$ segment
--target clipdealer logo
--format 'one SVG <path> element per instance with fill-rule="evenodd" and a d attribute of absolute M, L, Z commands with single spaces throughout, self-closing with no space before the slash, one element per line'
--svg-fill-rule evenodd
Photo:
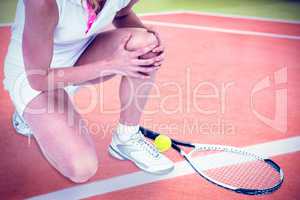
<path fill-rule="evenodd" d="M 251 92 L 251 109 L 254 115 L 262 122 L 268 126 L 282 133 L 288 132 L 287 131 L 287 109 L 288 105 L 287 88 L 287 68 L 285 67 L 280 69 L 273 73 L 273 76 L 267 76 L 259 81 L 260 82 L 256 83 Z M 274 95 L 275 101 L 274 112 L 274 116 L 272 117 L 268 117 L 258 112 L 255 107 L 254 102 L 256 94 L 257 94 L 265 90 L 271 89 L 275 88 Z"/>

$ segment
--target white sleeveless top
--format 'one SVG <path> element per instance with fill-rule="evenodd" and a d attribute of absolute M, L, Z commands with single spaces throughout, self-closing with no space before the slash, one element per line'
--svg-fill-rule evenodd
<path fill-rule="evenodd" d="M 89 43 L 95 36 L 105 30 L 112 22 L 117 12 L 128 5 L 131 0 L 107 0 L 103 8 L 97 17 L 91 28 L 86 35 L 85 31 L 87 28 L 88 14 L 86 7 L 86 0 L 56 0 L 59 14 L 59 19 L 54 34 L 54 48 L 52 61 L 50 67 L 63 67 L 73 65 Z M 24 0 L 19 0 L 18 2 L 15 20 L 14 24 L 12 26 L 11 44 L 8 52 L 7 59 L 17 64 L 22 66 L 24 65 L 21 45 L 25 19 L 25 15 Z"/>

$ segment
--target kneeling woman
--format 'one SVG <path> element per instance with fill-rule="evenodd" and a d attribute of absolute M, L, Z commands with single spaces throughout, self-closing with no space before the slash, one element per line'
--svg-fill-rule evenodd
<path fill-rule="evenodd" d="M 119 90 L 121 106 L 119 123 L 117 124 L 108 150 L 115 158 L 131 160 L 139 167 L 147 172 L 159 174 L 170 172 L 173 168 L 173 163 L 166 157 L 158 152 L 139 132 L 139 121 L 147 98 L 137 98 L 141 95 L 147 96 L 154 81 L 155 73 L 162 63 L 164 55 L 162 46 L 156 32 L 147 30 L 140 20 L 131 9 L 136 0 L 38 0 L 19 0 L 15 22 L 12 28 L 12 36 L 5 62 L 5 75 L 4 84 L 9 93 L 16 110 L 13 117 L 15 129 L 19 132 L 25 134 L 33 134 L 47 160 L 62 174 L 74 182 L 84 182 L 96 173 L 98 166 L 98 157 L 92 140 L 85 126 L 80 128 L 81 117 L 70 102 L 66 88 L 83 84 L 94 84 L 102 82 L 118 75 L 122 76 Z M 108 31 L 104 31 L 111 22 L 115 25 L 116 29 Z M 70 115 L 75 123 L 71 126 L 68 122 Z M 51 104 L 53 109 L 49 110 Z"/>

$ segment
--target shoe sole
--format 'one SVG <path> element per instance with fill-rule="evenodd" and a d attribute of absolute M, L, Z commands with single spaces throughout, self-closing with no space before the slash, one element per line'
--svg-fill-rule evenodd
<path fill-rule="evenodd" d="M 128 159 L 124 157 L 119 153 L 117 151 L 112 148 L 114 147 L 109 146 L 109 150 L 108 150 L 111 156 L 117 159 L 122 160 L 128 160 Z"/>
<path fill-rule="evenodd" d="M 129 160 L 133 162 L 137 167 L 148 173 L 159 175 L 166 174 L 170 172 L 174 169 L 174 166 L 170 168 L 158 171 L 151 171 L 146 169 L 133 160 L 129 158 L 125 155 L 121 155 L 123 154 L 117 150 L 116 150 L 110 145 L 108 150 L 111 156 L 119 160 Z"/>

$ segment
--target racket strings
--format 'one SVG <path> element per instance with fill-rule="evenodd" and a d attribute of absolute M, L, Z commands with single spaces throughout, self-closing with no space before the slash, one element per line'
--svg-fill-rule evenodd
<path fill-rule="evenodd" d="M 280 182 L 280 174 L 272 167 L 263 160 L 260 159 L 256 156 L 250 154 L 237 152 L 220 152 L 212 151 L 206 158 L 194 160 L 194 161 L 199 169 L 205 176 L 214 181 L 220 183 L 238 188 L 251 189 L 267 189 L 273 187 Z"/>

